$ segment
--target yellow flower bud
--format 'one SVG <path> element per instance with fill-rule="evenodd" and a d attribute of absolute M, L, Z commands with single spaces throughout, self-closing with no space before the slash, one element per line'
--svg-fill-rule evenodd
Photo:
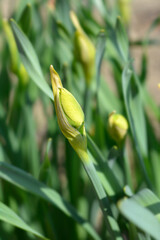
<path fill-rule="evenodd" d="M 85 76 L 87 86 L 88 85 L 89 85 L 93 78 L 95 74 L 95 48 L 93 44 L 87 36 L 83 33 L 79 31 L 76 31 L 75 34 L 75 52 L 78 60 L 81 62 Z"/>
<path fill-rule="evenodd" d="M 6 36 L 6 40 L 7 40 L 10 52 L 11 60 L 11 67 L 13 72 L 19 77 L 20 81 L 24 87 L 28 82 L 29 78 L 29 77 L 25 69 L 23 64 L 20 61 L 19 55 L 17 47 L 13 33 L 9 24 L 7 20 L 3 19 L 3 28 Z"/>
<path fill-rule="evenodd" d="M 126 118 L 119 114 L 117 114 L 114 112 L 113 112 L 109 115 L 108 122 L 108 130 L 110 135 L 117 143 L 121 143 L 124 139 L 127 133 L 128 127 L 128 123 L 126 119 Z"/>
<path fill-rule="evenodd" d="M 121 15 L 123 19 L 124 23 L 128 25 L 129 21 L 130 21 L 131 13 L 131 0 L 118 0 L 118 4 Z"/>
<path fill-rule="evenodd" d="M 95 48 L 93 44 L 81 27 L 77 17 L 73 11 L 70 12 L 71 19 L 76 29 L 74 40 L 75 48 L 75 54 L 78 60 L 81 62 L 83 69 L 86 81 L 86 84 L 89 85 L 93 78 L 95 74 Z"/>
<path fill-rule="evenodd" d="M 61 88 L 60 91 L 60 99 L 62 107 L 70 124 L 75 127 L 78 128 L 84 123 L 84 114 L 79 104 L 70 92 L 63 88 Z M 69 101 L 70 105 L 68 103 Z"/>
<path fill-rule="evenodd" d="M 84 123 L 84 114 L 79 104 L 71 93 L 64 88 L 61 82 L 61 80 L 58 74 L 55 70 L 51 64 L 50 69 L 50 71 L 52 87 L 54 96 L 54 100 L 55 108 L 59 126 L 64 136 L 67 138 L 71 145 L 77 153 L 82 160 L 88 161 L 87 146 L 87 141 L 85 128 Z"/>
<path fill-rule="evenodd" d="M 3 19 L 3 29 L 5 33 L 9 48 L 11 57 L 11 65 L 13 72 L 17 72 L 18 67 L 19 63 L 19 59 L 17 46 L 15 41 L 14 36 L 12 32 L 11 28 L 7 20 L 5 19 Z"/>

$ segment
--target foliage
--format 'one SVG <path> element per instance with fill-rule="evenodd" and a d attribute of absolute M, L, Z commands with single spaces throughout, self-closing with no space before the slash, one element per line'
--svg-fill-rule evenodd
<path fill-rule="evenodd" d="M 136 42 L 132 42 L 128 37 L 130 6 L 129 1 L 114 1 L 114 6 L 110 6 L 109 1 L 96 0 L 86 1 L 86 5 L 79 1 L 65 0 L 49 1 L 28 0 L 20 1 L 8 20 L 4 20 L 1 12 L 0 19 L 0 46 L 1 50 L 0 61 L 0 223 L 0 239 L 10 240 L 31 239 L 97 239 L 138 239 L 160 239 L 160 143 L 153 125 L 153 121 L 160 122 L 160 111 L 146 87 L 146 82 L 148 65 L 147 49 L 152 44 L 159 44 L 158 39 L 150 39 L 150 33 L 160 24 L 159 17 L 154 20 L 144 38 Z M 49 68 L 51 63 L 59 74 L 64 87 L 73 94 L 84 110 L 88 153 L 90 161 L 89 165 L 81 161 L 60 131 L 54 108 L 54 98 L 51 87 Z M 114 122 L 114 130 L 111 135 L 108 128 L 108 118 L 115 112 L 122 115 L 127 126 L 121 140 L 115 138 L 119 134 Z M 136 73 L 130 49 L 136 44 L 143 50 L 140 73 Z M 113 83 L 116 87 L 116 93 L 112 91 L 106 79 L 101 73 L 102 63 L 111 69 Z M 95 8 L 102 21 L 98 21 L 94 13 Z M 76 27 L 80 32 L 80 40 L 76 34 Z M 124 130 L 120 121 L 119 130 Z M 72 12 L 72 18 L 70 12 L 73 8 L 77 15 Z"/>

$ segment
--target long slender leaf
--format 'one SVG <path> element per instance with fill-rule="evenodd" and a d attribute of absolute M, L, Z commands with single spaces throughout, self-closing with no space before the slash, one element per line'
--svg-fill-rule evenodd
<path fill-rule="evenodd" d="M 133 87 L 131 84 L 131 77 L 133 73 L 130 68 L 128 63 L 123 71 L 122 78 L 122 86 L 125 105 L 126 111 L 128 116 L 130 127 L 135 145 L 135 146 L 140 164 L 141 168 L 147 184 L 152 188 L 152 185 L 149 179 L 144 162 L 143 156 L 147 157 L 147 140 L 144 115 L 143 110 L 141 99 L 139 95 L 139 86 L 137 85 L 136 78 L 133 79 Z"/>
<path fill-rule="evenodd" d="M 140 205 L 145 207 L 151 211 L 158 219 L 160 222 L 160 200 L 151 190 L 147 189 L 144 189 L 132 197 L 140 204 Z"/>
<path fill-rule="evenodd" d="M 91 138 L 90 138 L 88 134 L 88 146 L 91 153 L 90 152 L 90 157 L 92 157 L 96 169 L 102 182 L 103 186 L 107 193 L 110 197 L 114 197 L 117 193 L 117 195 L 122 194 L 122 189 L 116 177 L 109 166 L 107 161 L 106 161 L 98 148 Z"/>
<path fill-rule="evenodd" d="M 37 180 L 30 175 L 24 171 L 9 164 L 2 162 L 0 162 L 0 178 L 1 178 L 20 188 L 37 196 L 53 204 L 54 205 L 63 212 L 63 213 L 72 218 L 80 224 L 81 224 L 84 229 L 94 238 L 92 239 L 100 240 L 100 238 L 90 224 L 80 216 L 72 206 L 61 197 L 58 193 Z"/>
<path fill-rule="evenodd" d="M 103 57 L 104 55 L 106 43 L 106 34 L 104 30 L 101 30 L 98 36 L 97 44 L 96 49 L 96 72 L 97 88 L 97 92 L 100 84 L 100 70 L 102 62 Z"/>
<path fill-rule="evenodd" d="M 22 229 L 33 234 L 38 237 L 42 239 L 48 239 L 46 238 L 42 235 L 32 228 L 26 223 L 14 212 L 7 206 L 1 202 L 0 203 L 0 220 L 1 220 L 14 226 Z"/>
<path fill-rule="evenodd" d="M 19 51 L 20 57 L 25 68 L 31 78 L 35 83 L 47 96 L 53 100 L 54 100 L 52 91 L 51 89 L 45 80 L 40 66 L 38 58 L 34 49 L 31 43 L 27 37 L 21 30 L 13 19 L 11 21 L 11 25 L 15 38 L 17 45 Z"/>
<path fill-rule="evenodd" d="M 116 27 L 115 31 L 116 29 L 117 44 L 119 52 L 124 62 L 127 62 L 129 53 L 128 48 L 128 40 L 126 32 L 121 19 L 119 16 L 117 19 L 116 26 Z"/>
<path fill-rule="evenodd" d="M 146 209 L 137 203 L 135 200 L 131 199 L 126 199 L 119 201 L 118 206 L 121 213 L 123 215 L 130 221 L 136 225 L 139 228 L 146 233 L 147 233 L 152 237 L 158 240 L 160 239 L 160 224 L 156 217 L 147 209 Z"/>

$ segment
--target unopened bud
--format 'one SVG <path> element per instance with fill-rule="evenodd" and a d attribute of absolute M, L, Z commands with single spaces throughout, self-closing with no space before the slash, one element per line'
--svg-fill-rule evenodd
<path fill-rule="evenodd" d="M 5 19 L 3 19 L 3 29 L 5 33 L 6 39 L 7 40 L 10 52 L 11 60 L 11 64 L 12 70 L 13 72 L 17 72 L 18 71 L 19 61 L 18 51 L 16 43 L 14 37 L 13 33 L 9 24 L 7 20 Z"/>
<path fill-rule="evenodd" d="M 18 50 L 14 36 L 10 26 L 7 20 L 4 19 L 3 22 L 3 28 L 6 36 L 6 40 L 7 40 L 10 52 L 11 62 L 11 68 L 13 72 L 14 73 L 19 77 L 20 81 L 20 82 L 24 87 L 28 82 L 29 78 L 27 73 L 25 69 L 23 64 L 21 62 L 19 56 Z"/>
<path fill-rule="evenodd" d="M 80 25 L 80 24 L 77 17 L 73 11 L 70 12 L 71 19 L 76 29 L 74 41 L 75 47 L 75 55 L 79 62 L 81 62 L 83 69 L 86 81 L 86 83 L 88 86 L 91 82 L 95 74 L 95 48 L 93 44 L 86 34 L 85 33 Z"/>
<path fill-rule="evenodd" d="M 59 126 L 63 134 L 68 140 L 81 159 L 88 161 L 87 146 L 87 141 L 85 128 L 84 123 L 84 114 L 79 104 L 72 94 L 64 88 L 61 82 L 61 80 L 58 74 L 54 69 L 52 65 L 51 64 L 50 69 L 51 80 L 53 91 L 55 108 Z"/>
<path fill-rule="evenodd" d="M 113 139 L 118 143 L 122 142 L 124 139 L 127 133 L 128 127 L 128 123 L 125 117 L 124 118 L 121 114 L 117 114 L 114 112 L 112 112 L 109 117 L 108 120 L 108 129 L 109 133 L 112 138 Z"/>
<path fill-rule="evenodd" d="M 128 25 L 129 22 L 131 17 L 131 0 L 118 0 L 118 4 L 122 19 L 123 19 L 124 23 Z"/>
<path fill-rule="evenodd" d="M 89 85 L 93 78 L 95 74 L 95 48 L 93 44 L 90 40 L 86 35 L 79 31 L 76 31 L 75 34 L 75 50 L 77 58 L 81 63 L 83 68 L 84 74 L 85 74 L 86 84 Z"/>

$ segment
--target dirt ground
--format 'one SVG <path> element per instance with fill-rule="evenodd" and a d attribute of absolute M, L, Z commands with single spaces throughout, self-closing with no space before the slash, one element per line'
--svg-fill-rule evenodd
<path fill-rule="evenodd" d="M 130 32 L 130 37 L 132 40 L 136 40 L 140 39 L 144 37 L 146 32 L 153 21 L 156 17 L 160 16 L 160 1 L 158 0 L 140 0 L 142 1 L 136 0 L 132 0 L 132 14 L 129 34 Z M 159 105 L 160 103 L 160 91 L 157 86 L 160 81 L 160 45 L 158 46 L 149 46 L 148 49 L 148 68 L 147 83 L 147 87 L 153 98 L 153 100 L 154 98 Z M 137 69 L 139 68 L 141 56 L 141 51 L 139 47 L 132 47 L 132 54 L 135 61 L 135 65 Z M 156 28 L 151 35 L 152 38 L 155 38 L 160 40 L 160 25 Z"/>

